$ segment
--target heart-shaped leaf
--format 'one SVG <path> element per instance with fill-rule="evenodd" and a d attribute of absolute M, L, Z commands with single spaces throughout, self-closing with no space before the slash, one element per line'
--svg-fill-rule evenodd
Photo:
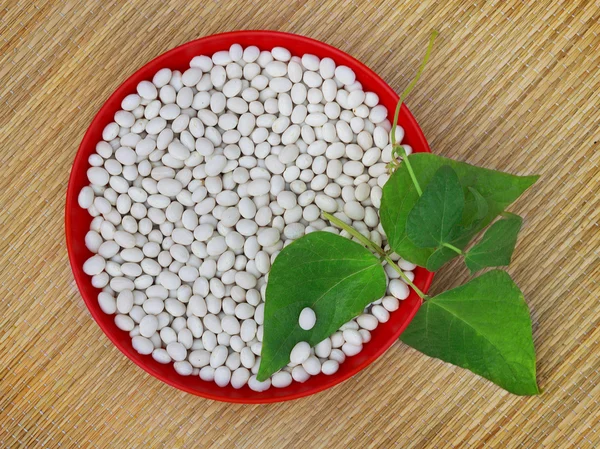
<path fill-rule="evenodd" d="M 313 232 L 297 240 L 283 249 L 276 259 L 270 271 L 266 294 L 264 324 L 264 333 L 260 365 L 257 379 L 261 382 L 290 362 L 290 352 L 298 342 L 305 341 L 314 346 L 338 330 L 340 326 L 361 313 L 366 306 L 384 295 L 386 287 L 386 276 L 379 259 L 362 246 L 346 238 L 327 232 Z M 317 317 L 315 326 L 309 330 L 303 330 L 298 323 L 300 312 L 306 307 L 312 308 Z"/>
<path fill-rule="evenodd" d="M 510 392 L 519 395 L 534 395 L 540 393 L 536 381 L 535 351 L 532 338 L 532 330 L 529 312 L 522 293 L 506 272 L 498 270 L 493 270 L 478 277 L 463 286 L 447 291 L 425 302 L 401 337 L 403 342 L 425 354 L 467 369 L 490 380 Z"/>
<path fill-rule="evenodd" d="M 494 223 L 490 227 L 485 233 L 482 239 L 467 252 L 465 256 L 465 262 L 472 274 L 481 269 L 487 267 L 492 267 L 505 266 L 509 265 L 515 247 L 518 234 L 522 224 L 522 218 L 517 215 L 506 213 L 504 218 Z"/>
<path fill-rule="evenodd" d="M 469 232 L 461 236 L 463 244 L 451 243 L 462 250 L 473 236 L 486 226 L 538 179 L 538 176 L 518 176 L 474 166 L 428 153 L 417 153 L 408 156 L 417 179 L 422 187 L 426 187 L 438 169 L 445 165 L 451 166 L 457 174 L 467 200 L 461 224 Z M 380 213 L 382 225 L 385 231 L 391 248 L 405 259 L 425 268 L 430 257 L 437 248 L 419 248 L 406 235 L 406 225 L 408 214 L 417 202 L 419 196 L 413 185 L 405 164 L 401 164 L 384 186 Z M 473 211 L 477 208 L 475 200 L 469 201 L 468 188 L 473 187 L 487 202 L 488 211 L 484 218 L 475 226 L 470 226 L 474 216 Z"/>
<path fill-rule="evenodd" d="M 406 225 L 406 233 L 410 240 L 418 247 L 437 247 L 450 242 L 462 217 L 464 208 L 464 193 L 456 173 L 450 166 L 446 165 L 439 168 L 425 188 L 422 195 L 418 200 L 408 215 Z"/>

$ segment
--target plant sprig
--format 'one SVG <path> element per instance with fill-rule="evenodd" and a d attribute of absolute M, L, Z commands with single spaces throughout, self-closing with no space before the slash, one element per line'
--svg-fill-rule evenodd
<path fill-rule="evenodd" d="M 348 233 L 357 243 L 339 235 L 323 232 L 311 232 L 284 248 L 274 262 L 267 285 L 262 359 L 257 377 L 261 382 L 288 363 L 291 349 L 300 341 L 308 341 L 312 347 L 329 336 L 342 324 L 361 313 L 365 307 L 385 294 L 386 276 L 381 264 L 388 263 L 425 303 L 400 338 L 403 342 L 426 354 L 465 368 L 490 380 L 514 394 L 531 395 L 539 393 L 536 378 L 535 356 L 529 312 L 522 293 L 507 273 L 499 270 L 490 271 L 461 286 L 431 298 L 419 289 L 391 258 L 392 252 L 413 263 L 434 271 L 460 255 L 472 273 L 482 268 L 509 265 L 523 219 L 504 210 L 537 180 L 538 176 L 518 176 L 478 167 L 427 153 L 406 155 L 403 145 L 396 144 L 395 132 L 402 103 L 417 83 L 429 58 L 437 32 L 433 32 L 423 61 L 415 77 L 402 94 L 396 108 L 391 134 L 393 159 L 389 166 L 391 175 L 384 187 L 380 211 L 381 223 L 391 249 L 387 251 L 333 214 L 323 212 L 324 218 Z M 316 327 L 307 331 L 298 327 L 298 313 L 305 307 L 312 307 L 317 316 Z M 476 235 L 500 215 L 501 219 L 491 225 L 479 243 L 465 250 Z"/>

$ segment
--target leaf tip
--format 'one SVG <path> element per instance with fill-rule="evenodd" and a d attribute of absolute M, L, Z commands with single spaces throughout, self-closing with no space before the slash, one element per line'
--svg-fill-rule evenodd
<path fill-rule="evenodd" d="M 526 188 L 528 188 L 535 184 L 541 176 L 542 175 L 531 175 L 523 177 L 526 178 L 529 183 Z"/>
<path fill-rule="evenodd" d="M 533 385 L 529 386 L 525 391 L 521 390 L 517 391 L 512 391 L 508 389 L 505 390 L 509 392 L 509 393 L 514 394 L 518 396 L 530 396 L 528 397 L 541 395 L 543 391 L 538 385 L 536 380 L 534 378 L 534 382 Z M 505 388 L 503 387 L 501 386 L 501 388 Z"/>
<path fill-rule="evenodd" d="M 265 373 L 260 367 L 259 370 L 257 374 L 256 375 L 256 380 L 260 382 L 264 382 L 270 376 Z"/>

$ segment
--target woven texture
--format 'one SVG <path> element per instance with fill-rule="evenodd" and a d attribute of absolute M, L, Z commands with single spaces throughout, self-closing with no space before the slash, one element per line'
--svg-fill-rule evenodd
<path fill-rule="evenodd" d="M 600 447 L 600 435 L 594 427 L 600 418 L 600 344 L 599 182 L 598 126 L 600 119 L 600 3 L 592 1 L 410 1 L 181 1 L 6 1 L 0 6 L 0 447 L 138 447 L 335 448 L 514 447 L 537 448 Z M 431 64 L 407 103 L 419 121 L 435 153 L 518 174 L 541 173 L 541 180 L 510 209 L 524 216 L 525 223 L 510 272 L 524 292 L 532 311 L 541 397 L 517 398 L 468 372 L 426 357 L 398 342 L 370 368 L 334 389 L 299 401 L 265 406 L 232 405 L 212 402 L 177 391 L 144 373 L 114 348 L 88 314 L 70 273 L 63 232 L 63 212 L 68 174 L 79 143 L 96 110 L 119 84 L 145 62 L 173 47 L 201 36 L 234 29 L 275 29 L 307 35 L 336 46 L 365 62 L 399 91 L 415 73 L 432 27 L 441 31 Z M 434 281 L 434 293 L 468 280 L 467 270 L 458 263 L 445 267 Z"/>

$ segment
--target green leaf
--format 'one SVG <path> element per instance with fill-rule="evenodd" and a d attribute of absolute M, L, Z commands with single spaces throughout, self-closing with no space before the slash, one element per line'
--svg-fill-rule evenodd
<path fill-rule="evenodd" d="M 447 291 L 425 302 L 401 337 L 402 341 L 425 354 L 467 369 L 490 380 L 510 392 L 519 395 L 534 395 L 540 393 L 536 381 L 535 350 L 533 345 L 531 319 L 522 293 L 506 272 L 498 270 L 493 270 L 478 277 L 463 286 Z"/>
<path fill-rule="evenodd" d="M 446 247 L 440 247 L 435 250 L 427 260 L 426 269 L 433 272 L 438 270 L 446 263 L 455 258 L 459 256 L 455 251 Z"/>
<path fill-rule="evenodd" d="M 437 170 L 444 165 L 450 165 L 457 173 L 467 200 L 461 223 L 468 231 L 460 237 L 460 242 L 451 244 L 463 250 L 471 238 L 486 226 L 538 179 L 538 176 L 519 176 L 469 165 L 429 153 L 417 153 L 408 156 L 416 176 L 421 186 L 427 186 Z M 419 198 L 404 163 L 392 174 L 383 189 L 383 195 L 380 211 L 381 221 L 391 247 L 394 251 L 408 261 L 424 267 L 436 248 L 418 248 L 406 235 L 406 222 L 409 213 Z M 476 206 L 474 200 L 468 201 L 468 187 L 474 188 L 486 200 L 488 211 L 484 218 L 476 225 L 468 226 L 474 216 L 473 211 Z"/>
<path fill-rule="evenodd" d="M 522 223 L 522 218 L 514 214 L 506 214 L 506 217 L 494 223 L 485 233 L 481 241 L 472 247 L 465 255 L 465 262 L 472 274 L 483 268 L 488 267 L 506 266 L 510 264 L 511 258 Z"/>
<path fill-rule="evenodd" d="M 408 215 L 406 225 L 406 233 L 410 240 L 418 247 L 429 247 L 438 246 L 451 241 L 457 225 L 462 218 L 464 207 L 464 194 L 456 172 L 450 166 L 446 165 L 439 168 Z"/>
<path fill-rule="evenodd" d="M 470 222 L 484 219 L 488 213 L 489 207 L 486 200 L 476 189 L 472 187 L 468 187 L 468 194 L 465 199 L 465 214 L 466 219 Z M 471 206 L 471 198 L 473 198 L 472 202 L 474 206 Z M 473 209 L 473 212 L 470 211 Z"/>
<path fill-rule="evenodd" d="M 266 294 L 263 339 L 261 361 L 257 377 L 261 382 L 290 362 L 290 350 L 300 341 L 305 341 L 314 346 L 338 330 L 340 326 L 361 313 L 366 306 L 385 295 L 386 277 L 380 260 L 362 246 L 346 238 L 327 232 L 313 232 L 297 240 L 283 249 L 276 259 L 270 271 Z M 306 307 L 313 309 L 317 318 L 315 326 L 307 331 L 299 327 L 298 321 L 301 310 Z"/>
<path fill-rule="evenodd" d="M 472 230 L 477 228 L 488 212 L 488 205 L 486 199 L 475 189 L 469 186 L 467 196 L 465 199 L 465 211 L 463 217 L 467 224 L 463 225 L 459 225 L 455 233 L 456 237 L 450 242 L 454 247 L 464 248 L 471 239 L 473 234 Z M 426 267 L 428 271 L 437 271 L 445 264 L 451 260 L 459 256 L 458 252 L 446 247 L 438 247 L 427 260 Z"/>

